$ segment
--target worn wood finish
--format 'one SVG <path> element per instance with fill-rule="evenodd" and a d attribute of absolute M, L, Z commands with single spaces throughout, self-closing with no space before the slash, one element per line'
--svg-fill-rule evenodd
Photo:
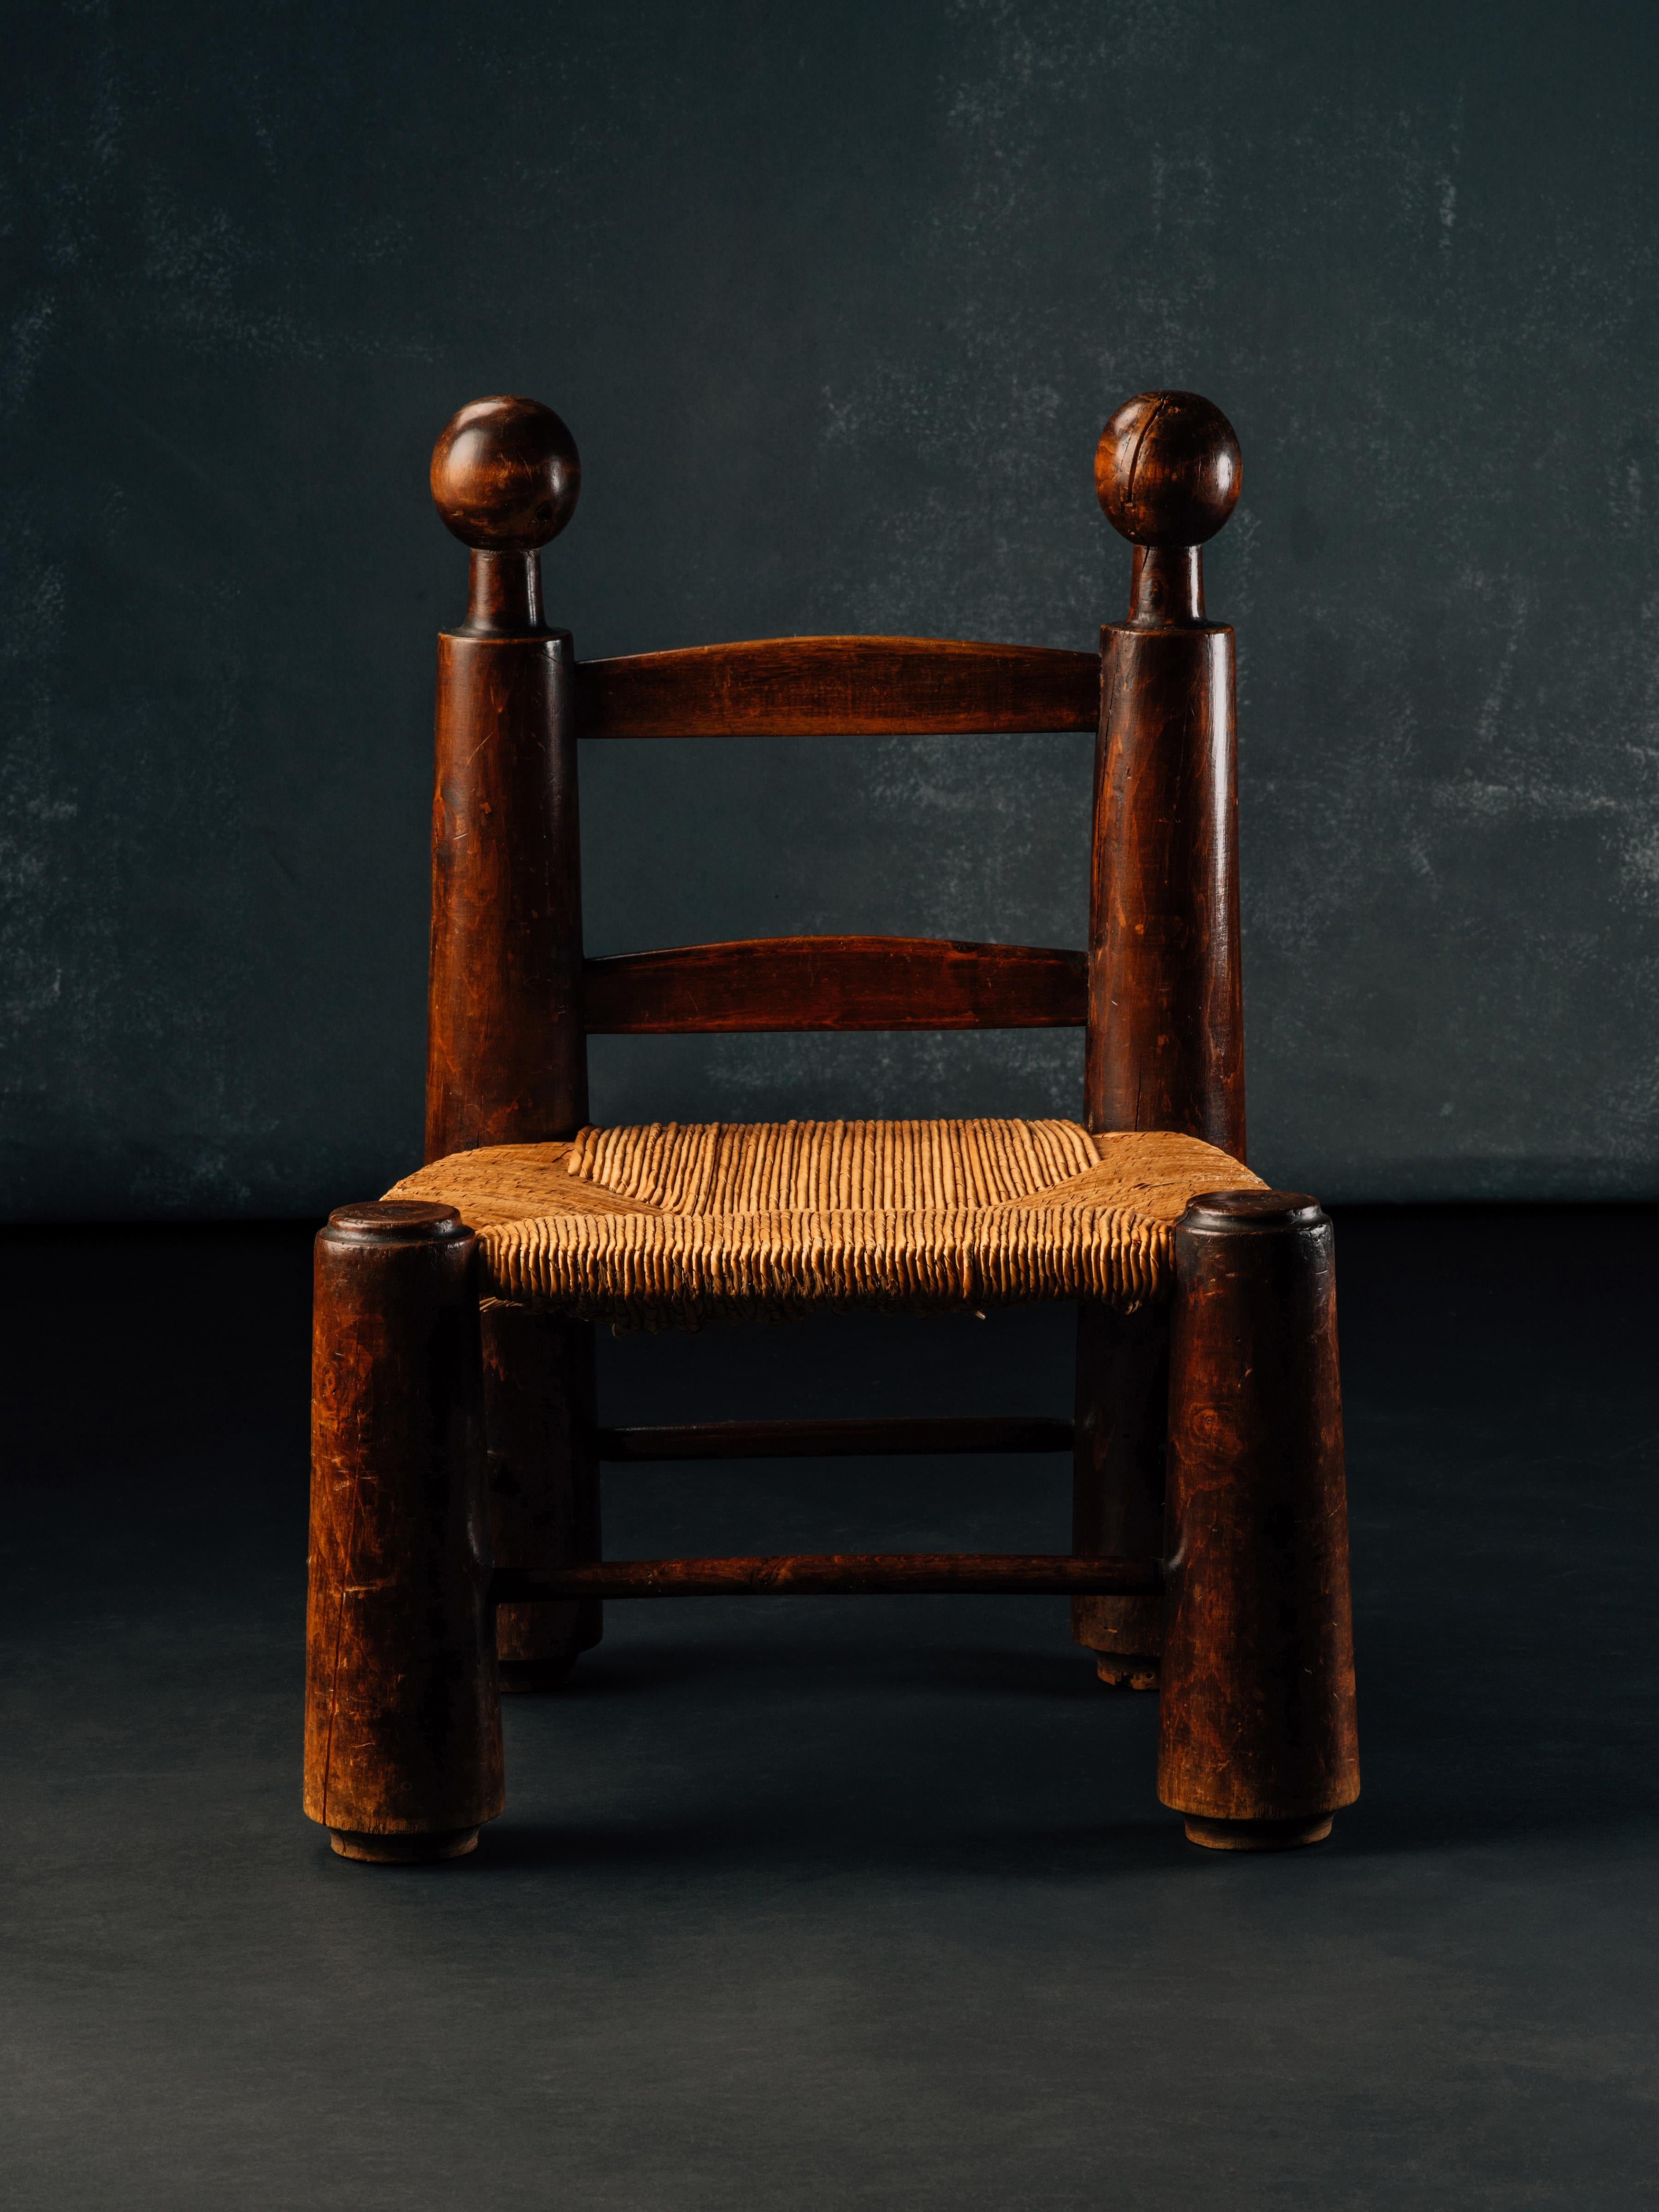
<path fill-rule="evenodd" d="M 596 1387 L 592 1325 L 492 1301 L 483 1311 L 484 1398 L 493 1551 L 498 1566 L 524 1572 L 593 1561 L 600 1557 L 599 1475 L 595 1445 Z M 501 1688 L 508 1692 L 555 1688 L 568 1677 L 580 1653 L 600 1642 L 603 1609 L 597 1600 L 501 1605 L 495 1621 Z"/>
<path fill-rule="evenodd" d="M 1147 1304 L 1127 1314 L 1085 1300 L 1078 1310 L 1073 1474 L 1073 1552 L 1079 1556 L 1141 1557 L 1159 1553 L 1164 1540 L 1164 1462 L 1168 1419 L 1169 1307 Z M 1116 1688 L 1156 1689 L 1162 1641 L 1162 1599 L 1155 1595 L 1079 1597 L 1073 1607 L 1073 1637 L 1096 1652 L 1100 1680 Z"/>
<path fill-rule="evenodd" d="M 467 404 L 453 416 L 435 442 L 428 473 L 433 503 L 446 526 L 472 550 L 532 556 L 557 536 L 570 520 L 580 490 L 580 463 L 574 439 L 559 416 L 541 404 L 518 395 L 489 397 Z"/>
<path fill-rule="evenodd" d="M 906 639 L 784 639 L 578 665 L 544 617 L 538 552 L 568 520 L 580 479 L 574 442 L 555 415 L 520 398 L 481 401 L 453 418 L 433 457 L 434 501 L 472 556 L 467 618 L 441 641 L 428 1158 L 482 1144 L 568 1137 L 586 1119 L 586 1032 L 1085 1026 L 1085 1119 L 1091 1129 L 1181 1129 L 1244 1157 L 1231 632 L 1206 619 L 1201 552 L 1238 497 L 1238 442 L 1218 410 L 1193 394 L 1161 392 L 1133 399 L 1109 422 L 1096 459 L 1100 504 L 1134 549 L 1127 618 L 1102 630 L 1100 655 Z M 1357 1790 L 1329 1227 L 1310 1201 L 1249 1192 L 1196 1200 L 1179 1228 L 1174 1308 L 1079 1313 L 1076 1419 L 712 1424 L 596 1430 L 589 1329 L 492 1308 L 481 1351 L 471 1238 L 449 1209 L 388 1206 L 337 1215 L 319 1243 L 317 1468 L 307 1725 L 307 1808 L 335 1828 L 337 1849 L 405 1857 L 465 1850 L 500 1804 L 499 1719 L 487 1620 L 493 1605 L 507 1668 L 548 1681 L 567 1668 L 607 1596 L 963 1590 L 1064 1594 L 1106 1674 L 1150 1679 L 1163 1641 L 1159 1788 L 1198 1842 L 1250 1850 L 1314 1840 Z M 577 841 L 576 737 L 964 733 L 1097 730 L 1090 934 L 1087 953 L 902 939 L 772 939 L 582 961 Z M 1067 1448 L 1076 1455 L 1073 1555 L 883 1555 L 599 1561 L 597 1461 Z M 484 1401 L 500 1567 L 488 1565 Z"/>
<path fill-rule="evenodd" d="M 902 938 L 827 936 L 745 940 L 611 957 L 586 963 L 586 1025 L 589 1034 L 1010 1029 L 1083 1025 L 1087 1017 L 1085 956 L 1065 950 Z"/>
<path fill-rule="evenodd" d="M 1140 394 L 1121 405 L 1106 423 L 1097 448 L 1094 471 L 1097 498 L 1114 528 L 1136 546 L 1185 554 L 1214 537 L 1230 517 L 1242 488 L 1242 461 L 1238 441 L 1228 420 L 1212 403 L 1196 393 L 1164 390 Z"/>
<path fill-rule="evenodd" d="M 1222 526 L 1238 493 L 1237 442 L 1218 411 L 1191 394 L 1143 394 L 1111 418 L 1097 454 L 1097 484 L 1109 519 L 1137 545 L 1129 621 L 1102 629 L 1103 709 L 1097 750 L 1091 902 L 1085 1118 L 1091 1129 L 1179 1129 L 1245 1158 L 1242 1000 L 1239 951 L 1233 639 L 1231 629 L 1204 622 L 1200 543 Z"/>
<path fill-rule="evenodd" d="M 501 1575 L 494 1587 L 502 1601 L 590 1593 L 607 1598 L 742 1595 L 978 1594 L 1067 1595 L 1097 1589 L 1151 1593 L 1160 1586 L 1161 1568 L 1158 1560 L 1097 1560 L 1046 1555 L 953 1554 L 811 1555 L 617 1561 L 563 1570 L 535 1579 Z"/>
<path fill-rule="evenodd" d="M 583 663 L 576 677 L 580 733 L 593 738 L 1012 733 L 1094 730 L 1099 714 L 1099 671 L 1092 654 L 963 641 L 860 636 L 830 636 L 757 641 Z"/>
<path fill-rule="evenodd" d="M 526 400 L 478 401 L 451 420 L 434 453 L 433 495 L 447 526 L 473 548 L 471 600 L 466 623 L 439 638 L 426 1141 L 428 1160 L 477 1146 L 569 1138 L 587 1119 L 572 641 L 542 624 L 537 550 L 562 526 L 574 506 L 580 470 L 573 441 L 556 415 Z"/>
<path fill-rule="evenodd" d="M 1192 1840 L 1220 1848 L 1266 1850 L 1318 1840 L 1358 1790 L 1332 1226 L 1314 1202 L 1297 1194 L 1250 1190 L 1196 1199 L 1176 1229 L 1177 1284 L 1172 1320 L 1166 1589 L 1158 1776 L 1159 1798 L 1186 1815 Z"/>
<path fill-rule="evenodd" d="M 1231 514 L 1241 483 L 1237 441 L 1219 411 L 1195 395 L 1159 392 L 1132 399 L 1107 422 L 1096 454 L 1097 495 L 1110 522 L 1133 545 L 1128 617 L 1101 630 L 1102 709 L 1095 763 L 1084 1118 L 1091 1130 L 1176 1129 L 1205 1139 L 1243 1159 L 1245 1137 L 1238 915 L 1232 632 L 1206 622 L 1201 549 Z M 1162 1522 L 1167 1408 L 1168 1312 L 1153 1308 L 1126 1317 L 1085 1306 L 1079 1319 L 1074 1476 L 1074 1549 L 1141 1549 Z M 1101 1679 L 1117 1687 L 1156 1687 L 1162 1641 L 1162 1599 L 1096 1597 L 1073 1604 L 1073 1636 L 1097 1651 Z"/>
<path fill-rule="evenodd" d="M 601 1429 L 598 1433 L 598 1456 L 605 1462 L 695 1461 L 763 1457 L 902 1455 L 927 1454 L 1019 1453 L 1069 1450 L 1072 1446 L 1072 1423 L 1039 1417 L 950 1417 L 716 1423 Z M 1161 1526 L 1152 1533 L 1152 1553 L 1161 1540 Z"/>
<path fill-rule="evenodd" d="M 304 1808 L 330 1830 L 336 1851 L 355 1858 L 404 1860 L 458 1856 L 473 1848 L 479 1826 L 502 1810 L 501 1751 L 491 1628 L 475 1239 L 452 1208 L 396 1201 L 337 1210 L 315 1244 L 311 1523 Z"/>

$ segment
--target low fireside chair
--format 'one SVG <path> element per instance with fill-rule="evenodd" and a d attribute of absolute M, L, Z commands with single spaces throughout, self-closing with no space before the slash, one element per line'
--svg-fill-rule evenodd
<path fill-rule="evenodd" d="M 1311 1198 L 1266 1188 L 1245 1164 L 1231 630 L 1206 618 L 1200 553 L 1238 497 L 1240 448 L 1224 416 L 1195 394 L 1159 391 L 1133 398 L 1108 422 L 1095 462 L 1100 505 L 1133 549 L 1128 611 L 1091 653 L 877 636 L 785 638 L 583 663 L 543 615 L 539 555 L 575 508 L 580 462 L 565 424 L 527 398 L 487 398 L 460 410 L 438 440 L 430 478 L 439 515 L 471 551 L 466 619 L 439 640 L 426 1163 L 379 1200 L 337 1209 L 317 1240 L 305 1807 L 347 1858 L 396 1863 L 460 1856 L 503 1807 L 500 1692 L 553 1690 L 600 1636 L 603 1603 L 694 1593 L 972 1591 L 1062 1593 L 1104 1681 L 1159 1696 L 1158 1794 L 1198 1844 L 1249 1850 L 1316 1843 L 1358 1791 L 1331 1226 Z M 1089 935 L 1084 951 L 872 937 L 784 938 L 584 958 L 578 825 L 578 746 L 713 737 L 1072 732 L 1097 733 Z M 1077 1305 L 1075 1414 L 600 1427 L 594 1382 L 595 1325 L 673 1329 L 860 1308 L 915 1313 L 1042 1301 Z M 599 1472 L 604 1461 L 1047 1449 L 1073 1455 L 1074 1526 L 1063 1554 L 605 1559 L 599 1545 Z M 1085 1031 L 1085 1083 L 1077 1117 L 592 1127 L 586 1039 L 593 1033 L 1054 1027 Z"/>

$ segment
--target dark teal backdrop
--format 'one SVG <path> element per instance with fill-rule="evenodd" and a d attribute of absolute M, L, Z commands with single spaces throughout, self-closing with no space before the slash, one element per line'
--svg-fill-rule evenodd
<path fill-rule="evenodd" d="M 423 482 L 431 438 L 462 399 L 521 390 L 566 415 L 586 464 L 577 518 L 546 561 L 549 607 L 587 655 L 789 631 L 884 629 L 1085 646 L 1124 603 L 1128 558 L 1095 508 L 1090 455 L 1109 408 L 1153 384 L 1197 387 L 1231 413 L 1246 455 L 1242 507 L 1209 557 L 1212 610 L 1240 629 L 1244 912 L 1253 1158 L 1264 1172 L 1338 1198 L 1651 1194 L 1659 1190 L 1659 475 L 1654 13 L 1645 7 L 1155 4 L 585 4 L 536 8 L 126 6 L 9 9 L 5 71 L 3 938 L 0 1207 L 13 1216 L 303 1213 L 377 1191 L 418 1156 L 432 632 L 461 611 L 465 558 L 432 518 Z M 1060 739 L 590 747 L 583 764 L 589 950 L 816 927 L 1081 941 L 1089 744 Z M 599 1042 L 596 1117 L 1075 1108 L 1081 1052 L 1063 1037 Z"/>

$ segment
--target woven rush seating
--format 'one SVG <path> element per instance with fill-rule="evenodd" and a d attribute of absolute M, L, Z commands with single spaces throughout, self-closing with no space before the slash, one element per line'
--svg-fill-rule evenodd
<path fill-rule="evenodd" d="M 451 1154 L 398 1182 L 386 1196 L 451 1204 L 478 1234 L 484 1296 L 634 1329 L 695 1328 L 712 1321 L 781 1320 L 853 1307 L 922 1312 L 1084 1297 L 1126 1310 L 1167 1296 L 1172 1284 L 1173 1225 L 1196 1193 L 1260 1186 L 1260 1180 L 1224 1152 L 1189 1136 L 1164 1133 L 1093 1134 L 1068 1120 L 981 1119 L 584 1127 L 573 1142 L 496 1146 Z"/>

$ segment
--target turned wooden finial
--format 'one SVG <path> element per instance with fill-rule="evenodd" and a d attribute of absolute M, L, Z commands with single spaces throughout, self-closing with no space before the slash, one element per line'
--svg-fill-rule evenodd
<path fill-rule="evenodd" d="M 580 461 L 570 430 L 553 410 L 527 398 L 507 396 L 478 399 L 460 409 L 446 425 L 434 448 L 429 479 L 434 503 L 445 526 L 471 550 L 471 590 L 465 632 L 476 635 L 534 635 L 542 632 L 538 551 L 564 528 L 575 507 L 580 481 Z"/>
<path fill-rule="evenodd" d="M 1167 390 L 1141 394 L 1120 407 L 1106 423 L 1097 450 L 1095 472 L 1099 502 L 1113 526 L 1135 546 L 1129 624 L 1136 628 L 1184 626 L 1204 621 L 1200 547 L 1224 526 L 1238 497 L 1243 474 L 1239 443 L 1231 426 L 1215 405 L 1197 394 Z"/>

